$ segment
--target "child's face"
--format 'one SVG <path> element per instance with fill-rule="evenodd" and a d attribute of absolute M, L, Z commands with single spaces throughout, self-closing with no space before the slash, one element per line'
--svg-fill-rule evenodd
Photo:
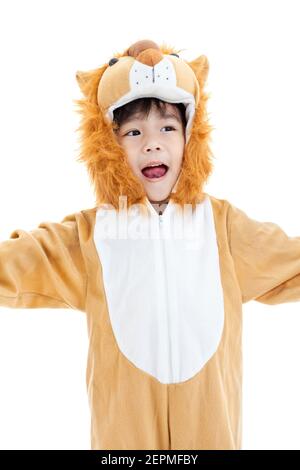
<path fill-rule="evenodd" d="M 158 110 L 154 107 L 152 107 L 148 116 L 142 119 L 137 115 L 131 116 L 129 120 L 122 124 L 116 133 L 117 142 L 125 149 L 129 165 L 134 173 L 142 183 L 145 189 L 148 199 L 152 201 L 161 201 L 167 198 L 170 194 L 178 179 L 181 168 L 185 144 L 185 130 L 181 120 L 179 110 L 171 104 L 167 103 L 166 108 L 166 113 L 172 117 L 161 117 Z M 164 164 L 168 167 L 166 171 L 161 167 L 144 170 L 151 161 L 156 161 Z"/>

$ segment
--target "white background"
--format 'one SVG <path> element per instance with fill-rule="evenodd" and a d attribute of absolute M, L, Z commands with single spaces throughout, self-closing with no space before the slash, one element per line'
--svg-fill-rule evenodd
<path fill-rule="evenodd" d="M 205 189 L 209 194 L 228 200 L 255 219 L 276 222 L 291 236 L 300 236 L 299 187 L 300 152 L 299 129 L 300 105 L 299 2 L 288 0 L 214 1 L 128 1 L 124 2 L 82 1 L 21 1 L 11 0 L 0 4 L 1 83 L 0 90 L 0 198 L 1 210 L 0 241 L 7 239 L 14 229 L 32 230 L 42 221 L 60 221 L 65 215 L 95 206 L 94 197 L 85 168 L 75 161 L 79 151 L 77 128 L 80 120 L 72 100 L 81 97 L 75 76 L 77 70 L 89 70 L 100 66 L 139 39 L 151 39 L 158 43 L 166 42 L 183 51 L 181 57 L 189 61 L 203 54 L 208 57 L 210 68 L 206 89 L 211 95 L 209 102 L 210 121 L 214 127 L 211 144 L 215 169 Z M 85 383 L 85 372 L 88 343 L 85 313 L 64 309 L 0 309 L 0 449 L 90 449 L 90 419 Z M 300 368 L 300 306 L 298 302 L 273 306 L 251 302 L 244 305 L 244 335 L 243 449 L 300 449 Z"/>

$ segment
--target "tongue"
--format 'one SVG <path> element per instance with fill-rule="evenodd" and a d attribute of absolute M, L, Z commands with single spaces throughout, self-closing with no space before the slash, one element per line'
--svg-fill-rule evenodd
<path fill-rule="evenodd" d="M 142 172 L 146 177 L 151 178 L 157 178 L 161 177 L 165 174 L 167 170 L 165 166 L 163 165 L 159 165 L 161 166 L 153 167 L 147 167 L 142 170 Z"/>

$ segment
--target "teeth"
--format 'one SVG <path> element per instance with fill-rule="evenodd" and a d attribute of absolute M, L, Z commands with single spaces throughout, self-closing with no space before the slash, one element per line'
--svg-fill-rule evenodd
<path fill-rule="evenodd" d="M 143 170 L 148 167 L 157 167 L 163 165 L 165 165 L 168 169 L 167 165 L 166 165 L 163 163 L 159 163 L 157 164 L 147 165 L 141 170 Z"/>

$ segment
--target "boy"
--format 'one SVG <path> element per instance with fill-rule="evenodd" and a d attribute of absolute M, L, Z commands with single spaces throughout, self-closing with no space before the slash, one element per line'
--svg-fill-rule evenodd
<path fill-rule="evenodd" d="M 255 221 L 227 201 L 218 199 L 203 192 L 203 187 L 212 170 L 211 155 L 208 143 L 211 128 L 206 119 L 206 96 L 204 89 L 208 68 L 207 59 L 202 55 L 189 64 L 170 48 L 143 39 L 122 53 L 118 54 L 100 69 L 76 75 L 85 99 L 78 101 L 82 115 L 82 150 L 80 158 L 87 166 L 96 194 L 96 206 L 67 216 L 59 223 L 43 223 L 34 231 L 15 230 L 8 241 L 0 243 L 0 304 L 7 307 L 57 307 L 78 309 L 86 313 L 89 338 L 89 346 L 86 376 L 91 415 L 91 449 L 217 449 L 241 449 L 242 365 L 242 304 L 253 299 L 270 304 L 300 300 L 300 238 L 287 236 L 275 223 Z"/>
<path fill-rule="evenodd" d="M 182 103 L 172 104 L 161 101 L 156 98 L 141 98 L 133 101 L 122 107 L 115 110 L 114 115 L 114 121 L 119 126 L 116 132 L 117 140 L 126 151 L 128 163 L 132 171 L 141 182 L 153 207 L 161 216 L 167 204 L 169 196 L 173 188 L 176 189 L 175 184 L 178 179 L 182 164 L 185 142 L 185 129 L 186 125 L 185 108 Z M 157 143 L 158 136 L 162 133 L 161 126 L 167 124 L 165 134 L 170 134 L 164 137 L 164 148 L 156 147 L 151 149 L 151 143 Z M 134 132 L 138 132 L 138 135 L 129 135 Z M 124 118 L 124 109 L 128 114 Z M 147 143 L 147 148 L 140 148 Z M 145 140 L 140 139 L 142 133 Z"/>

